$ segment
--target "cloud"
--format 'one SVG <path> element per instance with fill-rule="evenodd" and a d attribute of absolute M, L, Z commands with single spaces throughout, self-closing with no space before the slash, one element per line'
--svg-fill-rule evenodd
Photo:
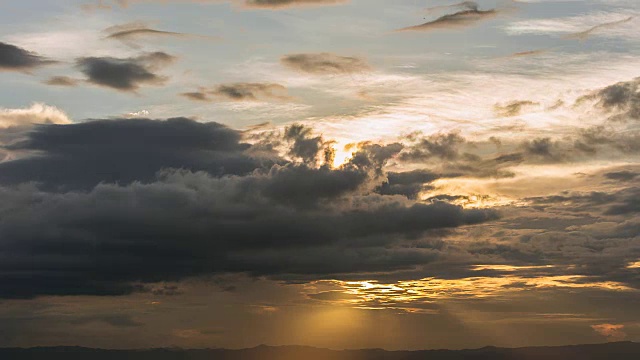
<path fill-rule="evenodd" d="M 544 54 L 550 51 L 550 49 L 538 49 L 534 50 L 528 50 L 524 51 L 516 52 L 508 56 L 509 57 L 514 58 L 523 57 L 534 56 Z"/>
<path fill-rule="evenodd" d="M 128 23 L 128 24 L 113 26 L 104 30 L 108 33 L 107 39 L 126 40 L 130 40 L 139 37 L 144 36 L 167 37 L 180 37 L 187 36 L 187 34 L 176 32 L 164 31 L 150 28 L 144 24 L 140 23 Z"/>
<path fill-rule="evenodd" d="M 140 47 L 136 42 L 142 39 L 149 38 L 196 38 L 213 40 L 211 39 L 220 39 L 219 37 L 198 35 L 153 29 L 144 23 L 135 22 L 111 27 L 104 30 L 107 34 L 106 39 L 118 40 L 123 42 L 134 48 L 138 48 Z"/>
<path fill-rule="evenodd" d="M 126 7 L 135 2 L 146 2 L 157 3 L 178 2 L 211 3 L 213 4 L 227 2 L 242 4 L 243 7 L 251 9 L 281 9 L 300 6 L 313 6 L 336 5 L 349 2 L 349 0 L 113 0 L 116 4 L 122 7 Z M 90 10 L 103 9 L 108 10 L 113 7 L 100 1 L 95 5 L 84 5 L 85 9 Z"/>
<path fill-rule="evenodd" d="M 0 70 L 19 71 L 28 71 L 42 66 L 51 64 L 56 62 L 47 59 L 22 48 L 2 42 L 0 42 Z"/>
<path fill-rule="evenodd" d="M 640 188 L 632 188 L 624 192 L 621 200 L 619 203 L 612 206 L 607 210 L 605 214 L 610 215 L 628 215 L 638 213 L 640 213 Z"/>
<path fill-rule="evenodd" d="M 35 124 L 69 124 L 72 122 L 67 115 L 61 110 L 54 106 L 51 106 L 40 103 L 34 103 L 28 108 L 20 109 L 0 108 L 0 129 L 11 127 L 16 127 L 31 126 Z"/>
<path fill-rule="evenodd" d="M 410 147 L 401 154 L 401 159 L 408 161 L 425 160 L 434 157 L 446 160 L 453 160 L 459 157 L 459 147 L 467 141 L 459 134 L 454 132 L 446 134 L 441 133 L 432 135 L 418 139 L 417 143 Z"/>
<path fill-rule="evenodd" d="M 191 100 L 198 101 L 212 101 L 211 96 L 233 101 L 265 101 L 269 100 L 284 101 L 292 100 L 287 93 L 287 88 L 282 85 L 274 83 L 231 83 L 219 85 L 213 88 L 207 88 L 201 87 L 197 92 L 189 92 L 181 94 Z"/>
<path fill-rule="evenodd" d="M 329 74 L 339 74 L 363 72 L 372 70 L 365 60 L 355 57 L 347 57 L 329 53 L 308 53 L 304 54 L 293 54 L 287 55 L 281 58 L 281 63 L 285 66 L 291 69 L 307 73 L 324 75 Z"/>
<path fill-rule="evenodd" d="M 526 141 L 523 145 L 526 153 L 530 155 L 539 156 L 546 158 L 551 159 L 557 156 L 558 152 L 554 151 L 555 145 L 550 138 L 538 138 L 530 141 Z"/>
<path fill-rule="evenodd" d="M 74 325 L 80 325 L 92 323 L 97 322 L 106 324 L 115 327 L 121 328 L 138 327 L 144 325 L 144 324 L 134 319 L 129 315 L 123 314 L 110 314 L 106 315 L 102 315 L 84 316 L 73 320 L 72 323 Z"/>
<path fill-rule="evenodd" d="M 628 17 L 628 18 L 620 20 L 605 23 L 596 25 L 584 31 L 578 32 L 567 36 L 567 38 L 584 40 L 590 36 L 594 33 L 603 29 L 605 29 L 630 22 L 635 17 Z"/>
<path fill-rule="evenodd" d="M 617 12 L 594 12 L 574 16 L 553 18 L 523 20 L 510 23 L 505 26 L 506 31 L 511 35 L 534 34 L 564 34 L 563 38 L 583 40 L 593 35 L 620 37 L 624 38 L 635 37 L 635 34 L 631 31 L 635 17 L 625 14 Z"/>
<path fill-rule="evenodd" d="M 597 105 L 606 110 L 616 112 L 612 119 L 615 120 L 625 120 L 629 119 L 640 120 L 640 78 L 629 81 L 620 82 L 597 91 L 578 100 L 579 102 L 588 99 L 598 99 Z"/>
<path fill-rule="evenodd" d="M 78 80 L 76 79 L 64 76 L 54 76 L 43 82 L 48 85 L 59 86 L 63 86 L 72 87 L 77 85 L 78 84 Z"/>
<path fill-rule="evenodd" d="M 355 294 L 351 294 L 341 291 L 327 291 L 325 292 L 307 294 L 308 297 L 315 300 L 335 302 L 357 300 L 360 298 Z"/>
<path fill-rule="evenodd" d="M 136 91 L 142 84 L 162 85 L 168 78 L 153 73 L 157 69 L 163 67 L 175 60 L 174 57 L 163 52 L 155 52 L 132 58 L 92 57 L 82 58 L 77 60 L 77 65 L 87 77 L 87 81 L 94 84 L 111 88 L 122 91 Z"/>
<path fill-rule="evenodd" d="M 30 181 L 40 182 L 45 188 L 89 189 L 101 182 L 116 182 L 128 184 L 134 181 L 153 181 L 156 173 L 164 168 L 183 168 L 195 171 L 206 171 L 213 174 L 242 174 L 255 170 L 257 162 L 242 153 L 250 146 L 240 141 L 241 133 L 216 123 L 201 124 L 181 117 L 164 121 L 157 121 L 146 119 L 120 119 L 91 121 L 69 126 L 39 126 L 30 132 L 27 139 L 11 146 L 11 151 L 36 152 L 42 154 L 6 163 L 0 165 L 0 183 L 15 184 Z M 37 105 L 20 119 L 31 119 L 31 114 L 35 112 L 42 118 L 50 114 L 61 116 L 54 108 L 48 108 Z"/>
<path fill-rule="evenodd" d="M 409 268 L 433 261 L 440 250 L 432 247 L 397 247 L 393 244 L 428 235 L 429 231 L 485 222 L 498 217 L 493 210 L 470 210 L 444 203 L 425 204 L 395 195 L 385 195 L 375 191 L 385 178 L 383 167 L 403 148 L 395 144 L 368 144 L 357 151 L 352 160 L 337 168 L 314 162 L 306 145 L 292 152 L 303 154 L 307 162 L 293 162 L 282 159 L 274 163 L 248 158 L 245 154 L 250 145 L 240 143 L 240 133 L 215 123 L 201 124 L 185 119 L 161 121 L 138 119 L 115 119 L 68 125 L 43 125 L 30 132 L 28 139 L 12 147 L 25 151 L 37 151 L 38 155 L 0 164 L 0 218 L 0 233 L 6 240 L 0 246 L 2 268 L 0 298 L 26 298 L 41 295 L 115 295 L 148 290 L 144 283 L 181 280 L 188 277 L 228 273 L 241 273 L 285 279 L 304 278 L 347 277 L 352 274 Z M 297 128 L 284 134 L 282 142 L 294 147 L 297 140 L 319 141 L 309 131 Z M 390 175 L 404 184 L 426 179 L 425 174 Z M 321 139 L 316 158 L 321 158 L 325 142 Z M 158 293 L 173 292 L 172 288 L 161 288 Z"/>
<path fill-rule="evenodd" d="M 623 171 L 619 171 L 611 172 L 605 174 L 605 177 L 612 180 L 621 181 L 625 182 L 634 180 L 636 177 L 640 176 L 640 173 L 624 170 Z"/>
<path fill-rule="evenodd" d="M 607 324 L 599 324 L 597 325 L 592 325 L 591 327 L 594 331 L 603 336 L 607 338 L 608 341 L 621 341 L 625 339 L 627 335 L 624 331 L 625 325 Z"/>
<path fill-rule="evenodd" d="M 515 116 L 520 115 L 522 110 L 527 107 L 538 105 L 538 103 L 531 101 L 526 100 L 524 101 L 513 101 L 508 103 L 504 105 L 500 104 L 496 104 L 495 107 L 496 111 L 500 116 L 507 117 Z"/>
<path fill-rule="evenodd" d="M 34 102 L 30 107 L 21 109 L 3 108 L 0 107 L 0 163 L 14 159 L 20 156 L 21 151 L 8 149 L 13 145 L 23 141 L 34 126 L 38 124 L 68 124 L 72 122 L 65 113 L 56 107 Z"/>
<path fill-rule="evenodd" d="M 435 19 L 416 26 L 412 26 L 400 29 L 399 31 L 427 31 L 437 29 L 443 29 L 465 27 L 476 23 L 482 20 L 495 16 L 498 12 L 494 9 L 488 10 L 480 10 L 478 4 L 472 1 L 467 1 L 451 6 L 448 8 L 460 9 L 455 12 L 441 16 Z"/>
<path fill-rule="evenodd" d="M 246 0 L 244 6 L 254 8 L 268 8 L 275 9 L 295 6 L 308 5 L 334 5 L 342 3 L 348 2 L 348 0 Z"/>
<path fill-rule="evenodd" d="M 414 171 L 400 172 L 391 172 L 387 173 L 387 181 L 384 182 L 375 190 L 380 193 L 387 195 L 403 195 L 410 199 L 417 199 L 418 195 L 424 190 L 429 187 L 428 184 L 441 177 L 440 175 L 428 170 L 412 170 Z"/>

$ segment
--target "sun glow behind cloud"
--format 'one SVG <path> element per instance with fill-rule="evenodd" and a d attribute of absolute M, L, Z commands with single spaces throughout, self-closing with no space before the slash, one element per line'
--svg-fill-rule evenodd
<path fill-rule="evenodd" d="M 423 305 L 443 301 L 509 297 L 520 292 L 531 291 L 585 289 L 608 291 L 633 292 L 637 291 L 619 282 L 590 280 L 588 276 L 576 275 L 527 276 L 506 274 L 498 277 L 494 276 L 490 277 L 482 276 L 457 279 L 426 278 L 412 281 L 400 281 L 393 283 L 384 283 L 376 280 L 364 281 L 337 281 L 337 280 L 318 282 L 321 286 L 324 283 L 338 288 L 345 294 L 354 298 L 337 300 L 336 302 L 359 308 L 374 309 L 381 309 L 394 308 L 413 312 L 432 311 L 421 307 Z M 523 267 L 499 265 L 479 265 L 474 267 L 474 271 L 497 270 L 507 273 L 519 271 L 549 269 L 553 266 L 541 266 Z"/>

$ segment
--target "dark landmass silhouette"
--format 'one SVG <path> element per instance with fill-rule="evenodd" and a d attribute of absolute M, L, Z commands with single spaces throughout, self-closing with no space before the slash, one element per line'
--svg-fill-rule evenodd
<path fill-rule="evenodd" d="M 173 348 L 138 350 L 109 350 L 73 347 L 0 348 L 0 359 L 29 360 L 139 360 L 456 360 L 460 359 L 491 360 L 563 360 L 573 359 L 582 360 L 606 359 L 611 360 L 640 360 L 640 343 L 628 342 L 616 342 L 603 344 L 543 347 L 509 348 L 487 347 L 469 350 L 432 350 L 410 351 L 387 351 L 380 349 L 350 350 L 333 350 L 300 346 L 285 346 L 281 347 L 259 346 L 254 348 L 238 350 L 216 349 L 186 350 Z"/>

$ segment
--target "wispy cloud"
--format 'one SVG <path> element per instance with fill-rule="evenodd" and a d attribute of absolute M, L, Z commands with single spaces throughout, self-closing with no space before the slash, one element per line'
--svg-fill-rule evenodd
<path fill-rule="evenodd" d="M 497 10 L 493 9 L 487 10 L 480 10 L 479 5 L 472 1 L 465 1 L 465 2 L 458 4 L 445 7 L 439 7 L 434 10 L 451 9 L 456 9 L 457 11 L 441 16 L 433 20 L 428 21 L 422 24 L 408 27 L 400 29 L 399 31 L 425 31 L 437 29 L 459 28 L 471 25 L 487 18 L 493 17 L 497 14 Z"/>
<path fill-rule="evenodd" d="M 292 99 L 287 93 L 287 88 L 279 84 L 271 83 L 231 83 L 227 84 L 222 84 L 212 88 L 201 87 L 198 91 L 184 93 L 180 94 L 191 100 L 198 101 L 211 101 L 211 96 L 233 101 L 262 101 L 266 100 L 287 101 Z"/>

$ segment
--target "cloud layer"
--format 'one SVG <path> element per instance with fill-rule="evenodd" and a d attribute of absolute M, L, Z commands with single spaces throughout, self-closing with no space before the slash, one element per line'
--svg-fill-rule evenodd
<path fill-rule="evenodd" d="M 116 295 L 134 291 L 136 282 L 153 282 L 212 274 L 236 272 L 283 277 L 320 278 L 331 275 L 400 269 L 430 262 L 437 257 L 437 250 L 426 247 L 409 251 L 388 246 L 437 229 L 452 228 L 496 219 L 496 213 L 489 210 L 465 210 L 458 206 L 444 203 L 423 204 L 395 194 L 399 191 L 375 191 L 382 180 L 382 166 L 402 149 L 394 145 L 364 147 L 347 163 L 335 170 L 315 161 L 323 152 L 323 141 L 300 128 L 291 128 L 282 139 L 291 145 L 291 154 L 302 162 L 293 162 L 283 159 L 273 162 L 249 157 L 250 145 L 241 143 L 239 133 L 215 123 L 201 124 L 185 119 L 161 121 L 137 119 L 96 121 L 73 125 L 43 125 L 30 132 L 27 139 L 12 146 L 11 150 L 36 151 L 41 154 L 0 164 L 3 223 L 0 232 L 8 241 L 2 243 L 4 285 L 0 297 L 77 294 Z M 416 173 L 390 175 L 389 183 L 402 185 L 432 179 Z M 42 266 L 33 267 L 35 257 Z M 18 185 L 33 182 L 40 185 Z"/>

